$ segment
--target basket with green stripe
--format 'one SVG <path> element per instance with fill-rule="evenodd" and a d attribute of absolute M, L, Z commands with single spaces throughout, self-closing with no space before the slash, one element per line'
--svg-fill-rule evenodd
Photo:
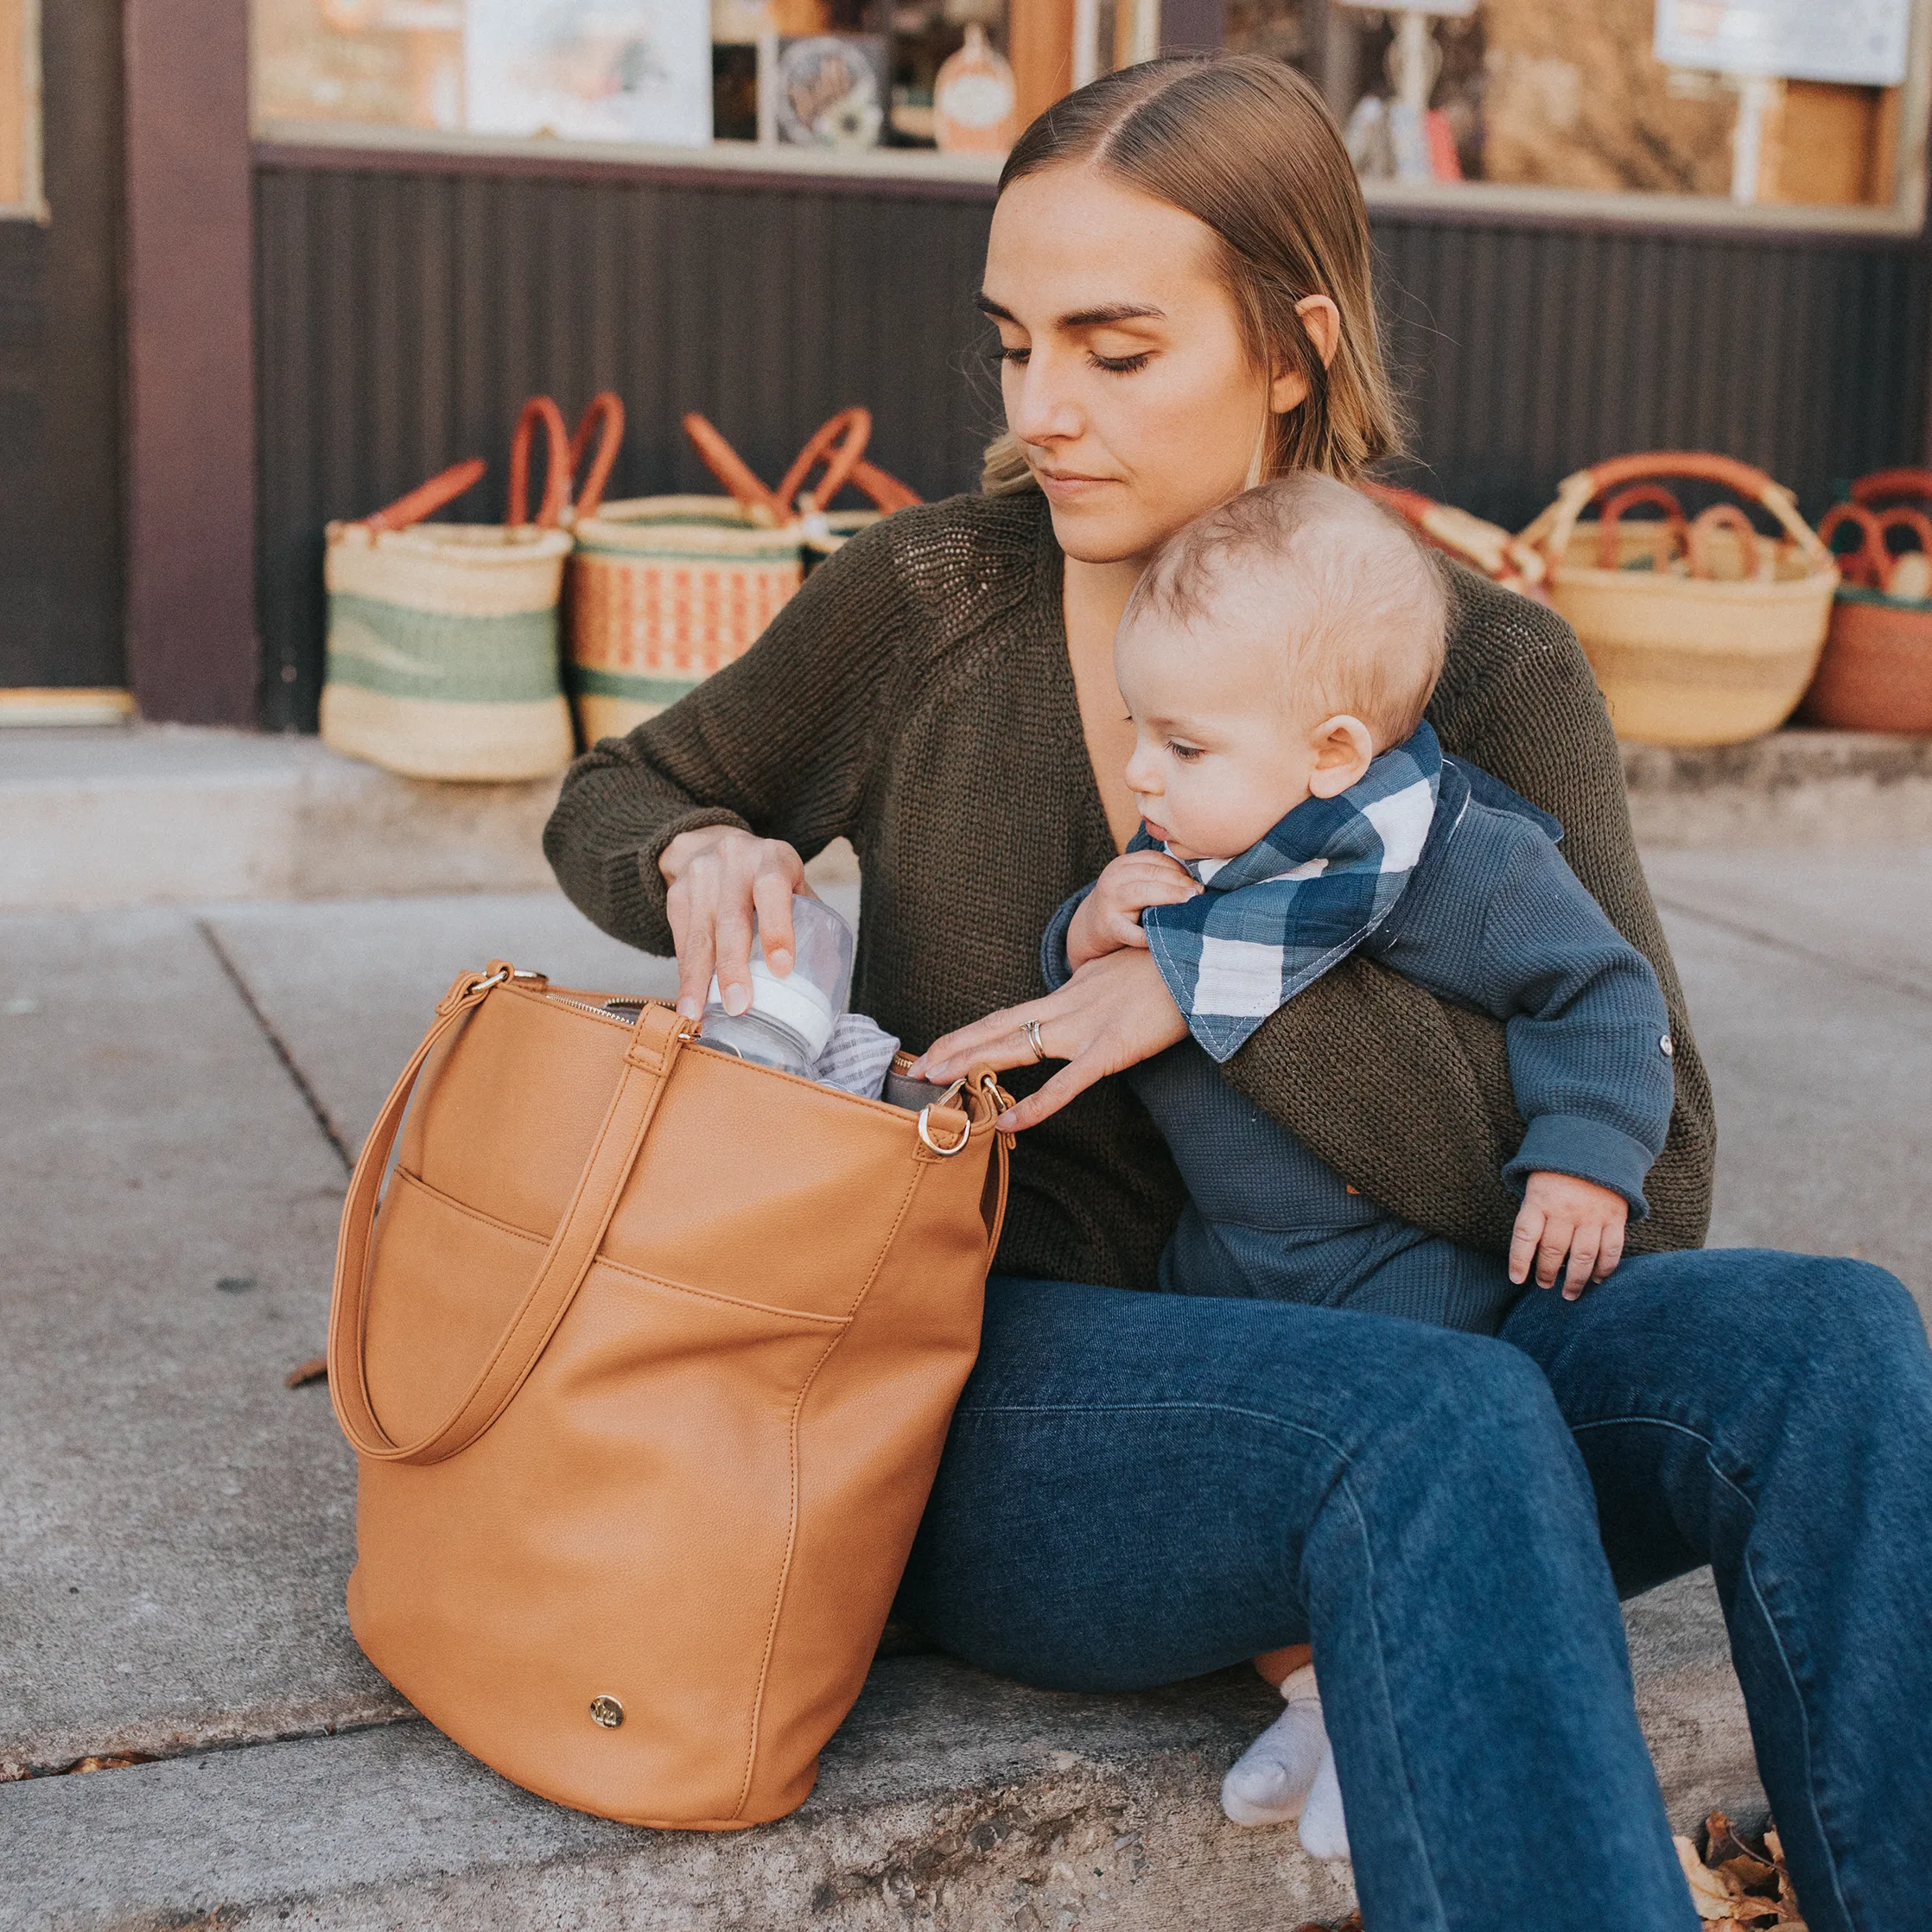
<path fill-rule="evenodd" d="M 329 621 L 321 734 L 331 747 L 410 777 L 461 781 L 524 781 L 561 771 L 575 750 L 571 720 L 559 669 L 558 613 L 564 562 L 573 545 L 567 528 L 573 449 L 554 402 L 540 397 L 524 406 L 512 442 L 508 521 L 504 526 L 424 523 L 485 474 L 480 459 L 456 465 L 372 518 L 327 526 L 325 569 Z M 531 440 L 540 428 L 547 438 L 545 497 L 533 522 L 526 515 Z M 615 446 L 608 436 L 598 466 L 607 473 Z"/>
<path fill-rule="evenodd" d="M 871 515 L 842 513 L 828 518 L 821 510 L 850 480 L 887 512 L 918 500 L 910 489 L 861 460 L 871 429 L 869 412 L 855 407 L 830 419 L 811 439 L 776 492 L 766 488 L 704 417 L 689 414 L 683 423 L 703 459 L 732 493 L 727 496 L 659 496 L 615 502 L 579 519 L 570 572 L 569 676 L 585 742 L 621 734 L 664 709 L 748 649 L 802 582 L 809 552 L 822 553 Z M 804 486 L 821 461 L 825 472 L 813 490 Z"/>

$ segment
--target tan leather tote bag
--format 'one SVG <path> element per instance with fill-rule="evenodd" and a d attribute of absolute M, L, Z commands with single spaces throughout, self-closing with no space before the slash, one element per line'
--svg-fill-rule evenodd
<path fill-rule="evenodd" d="M 359 1455 L 358 1558 L 346 1593 L 353 1634 L 375 1665 L 432 1723 L 506 1777 L 558 1802 L 638 1825 L 727 1830 L 780 1817 L 810 1794 L 820 1750 L 856 1698 L 882 1630 L 979 1337 L 983 1285 L 1004 1212 L 1007 1147 L 992 1124 L 1003 1103 L 990 1071 L 912 1108 L 857 1098 L 705 1048 L 670 1007 L 567 989 L 499 963 L 459 977 L 382 1110 L 359 1160 L 344 1211 L 328 1344 L 335 1414 Z M 376 1199 L 406 1110 L 409 1126 L 378 1217 Z"/>

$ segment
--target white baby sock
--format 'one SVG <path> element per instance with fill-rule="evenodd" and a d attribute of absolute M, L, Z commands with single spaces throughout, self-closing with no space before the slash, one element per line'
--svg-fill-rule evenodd
<path fill-rule="evenodd" d="M 1249 1827 L 1282 1825 L 1300 1816 L 1327 1755 L 1327 1740 L 1312 1665 L 1293 1673 L 1279 1688 L 1287 1708 L 1252 1745 L 1226 1774 L 1220 1794 L 1224 1814 L 1235 1823 Z"/>
<path fill-rule="evenodd" d="M 1321 1762 L 1300 1814 L 1298 1836 L 1304 1849 L 1312 1856 L 1324 1860 L 1346 1860 L 1350 1857 L 1342 1800 L 1332 1750 L 1325 1733 Z"/>

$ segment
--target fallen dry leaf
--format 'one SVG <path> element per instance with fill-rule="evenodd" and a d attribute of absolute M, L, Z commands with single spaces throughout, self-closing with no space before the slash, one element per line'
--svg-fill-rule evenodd
<path fill-rule="evenodd" d="M 1780 1838 L 1774 1827 L 1768 1826 L 1764 1834 L 1765 1853 L 1775 1864 L 1777 1884 L 1777 1899 L 1784 1916 L 1774 1932 L 1808 1932 L 1797 1903 L 1795 1892 L 1785 1861 Z"/>
<path fill-rule="evenodd" d="M 1690 1839 L 1678 1834 L 1672 1839 L 1700 1917 L 1706 1921 L 1731 1922 L 1733 1917 L 1732 1908 L 1739 1893 L 1725 1877 L 1706 1866 Z"/>
<path fill-rule="evenodd" d="M 1696 1907 L 1708 1932 L 1737 1932 L 1741 1926 L 1753 1932 L 1806 1932 L 1775 1829 L 1767 1829 L 1762 1850 L 1737 1829 L 1725 1814 L 1713 1810 L 1706 1820 L 1706 1848 L 1700 1859 L 1687 1839 L 1673 1840 Z"/>
<path fill-rule="evenodd" d="M 1706 1843 L 1703 1856 L 1704 1864 L 1732 1878 L 1745 1891 L 1769 1896 L 1775 1892 L 1778 1872 L 1774 1860 L 1753 1852 L 1736 1831 L 1729 1817 L 1721 1811 L 1713 1811 L 1706 1818 Z"/>

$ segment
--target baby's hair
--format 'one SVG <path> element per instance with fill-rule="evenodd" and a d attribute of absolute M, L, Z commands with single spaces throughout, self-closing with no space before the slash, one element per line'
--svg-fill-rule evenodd
<path fill-rule="evenodd" d="M 1417 728 L 1442 670 L 1446 654 L 1446 602 L 1442 580 L 1425 545 L 1405 524 L 1355 489 L 1317 471 L 1300 470 L 1262 485 L 1204 513 L 1161 545 L 1132 594 L 1123 623 L 1145 612 L 1166 615 L 1186 626 L 1212 617 L 1230 584 L 1278 583 L 1281 588 L 1285 687 L 1300 701 L 1312 690 L 1324 715 L 1346 712 L 1367 724 L 1378 751 L 1402 742 Z"/>

